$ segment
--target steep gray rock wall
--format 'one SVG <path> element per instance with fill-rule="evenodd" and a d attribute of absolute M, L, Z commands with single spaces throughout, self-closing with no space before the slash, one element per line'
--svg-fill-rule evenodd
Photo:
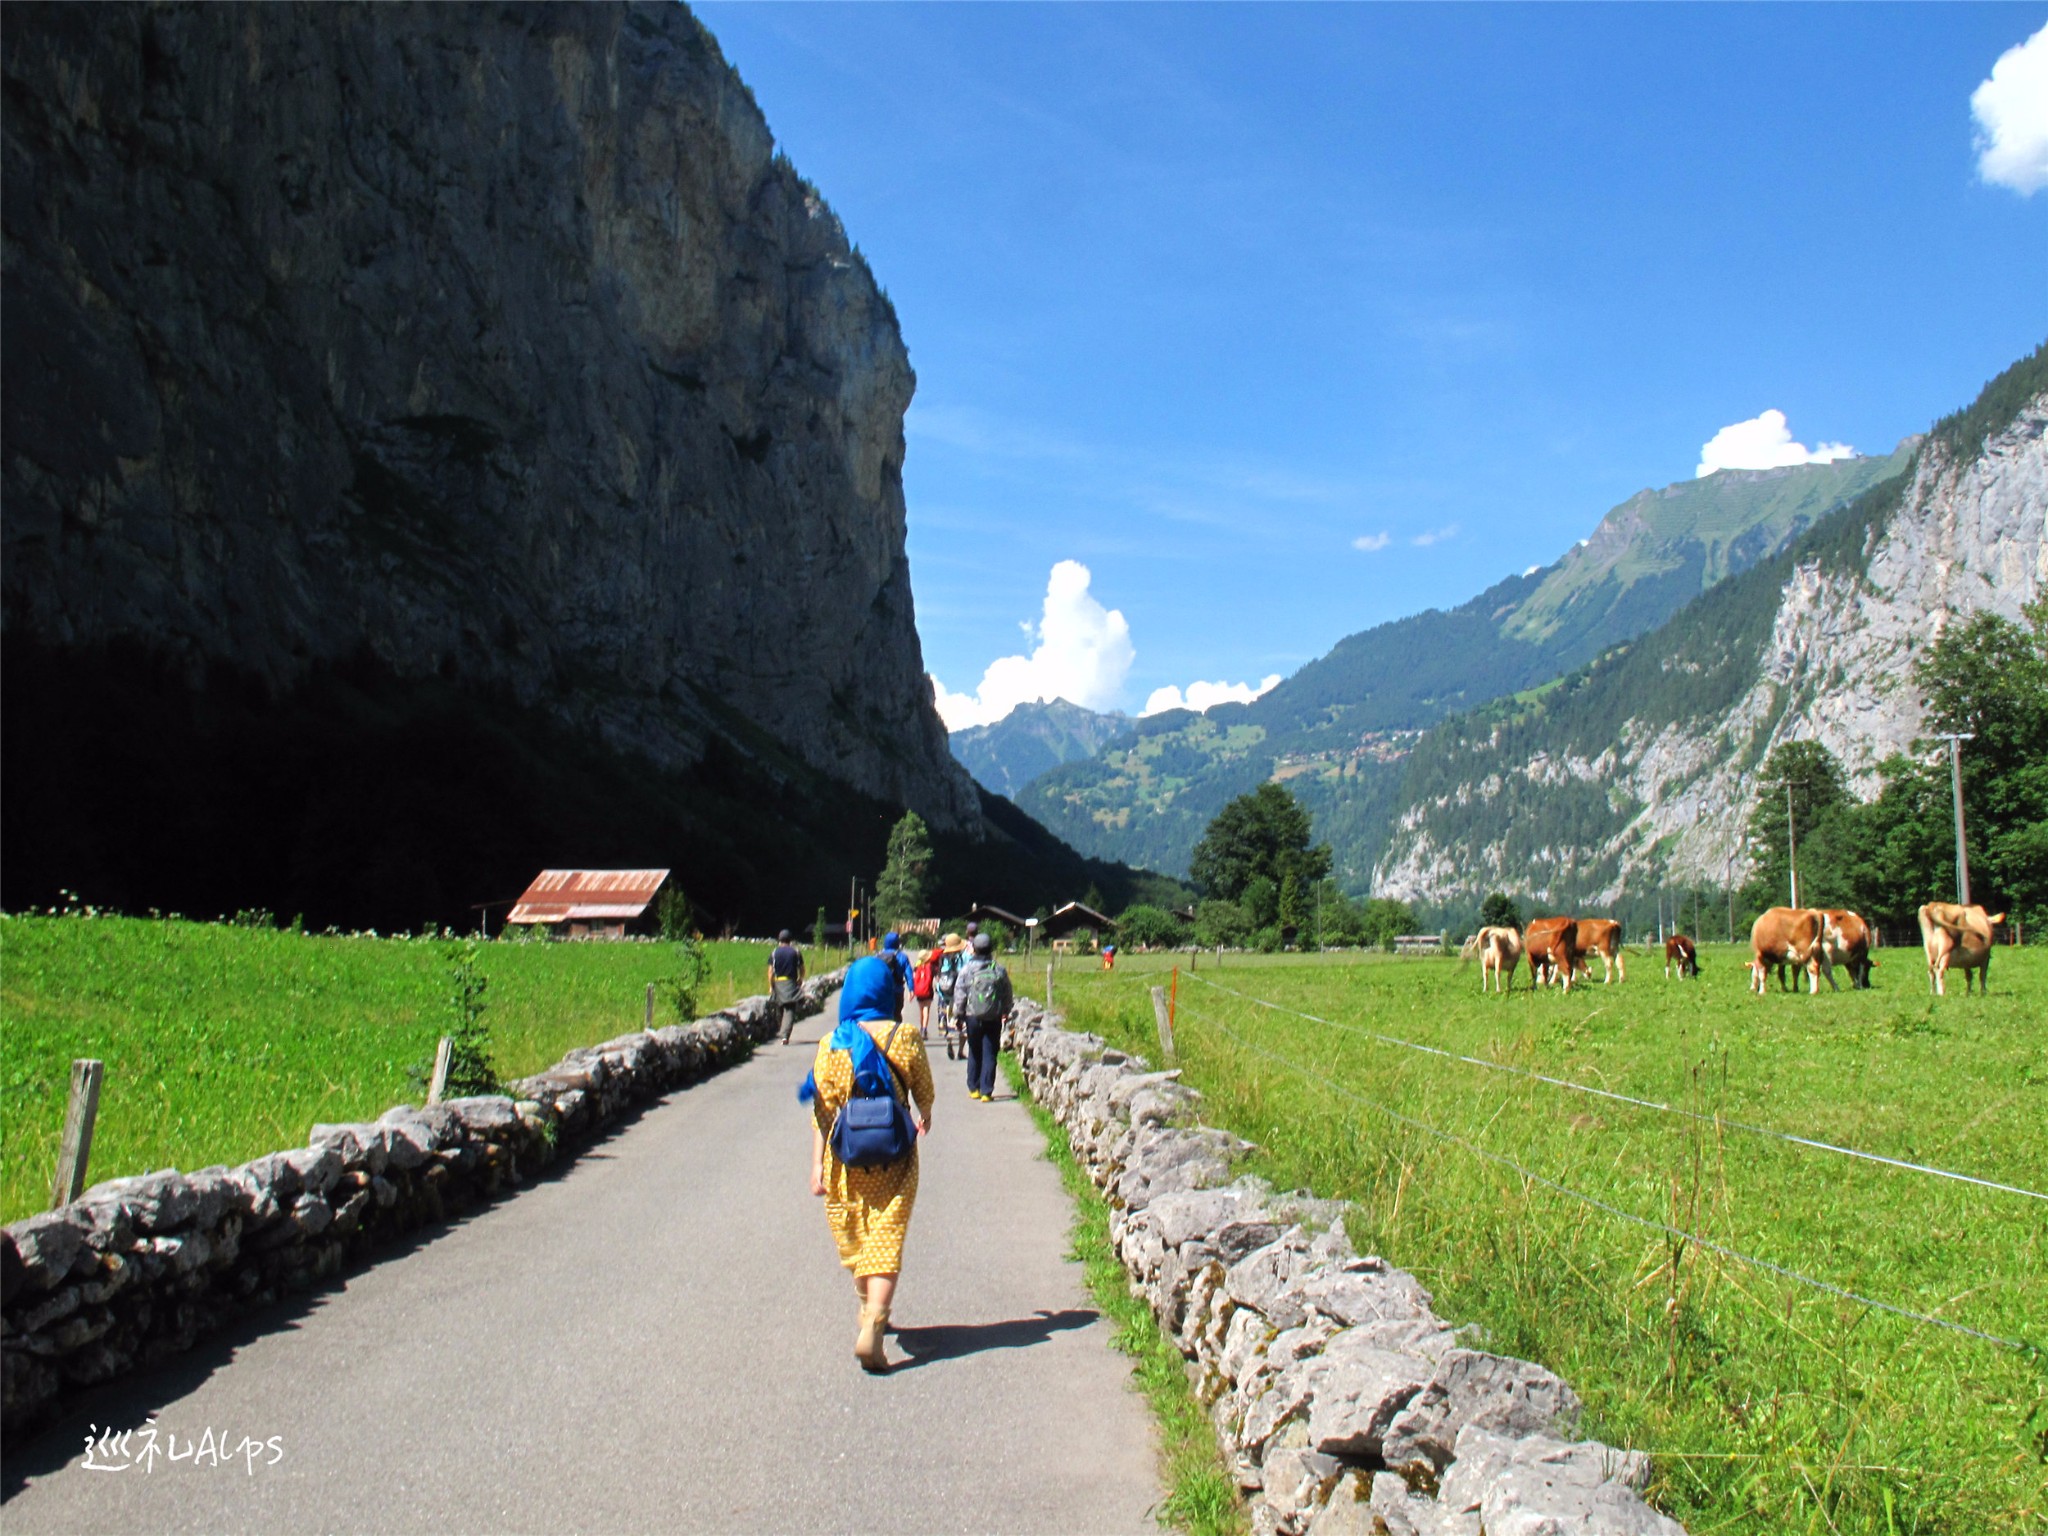
<path fill-rule="evenodd" d="M 1623 813 L 1613 834 L 1577 848 L 1561 835 L 1537 870 L 1600 869 L 1594 885 L 1558 895 L 1612 903 L 1637 881 L 1719 886 L 1748 874 L 1743 838 L 1758 765 L 1782 741 L 1817 739 L 1838 757 L 1860 794 L 1875 794 L 1878 762 L 1909 747 L 1923 728 L 1922 702 L 1911 680 L 1912 663 L 1947 622 L 1983 610 L 2019 620 L 2022 608 L 2048 591 L 2048 396 L 2039 396 L 1973 455 L 1961 460 L 1938 438 L 1924 444 L 1899 505 L 1871 544 L 1863 568 L 1806 559 L 1784 581 L 1768 636 L 1753 661 L 1754 677 L 1725 714 L 1663 723 L 1621 711 L 1600 752 L 1478 753 L 1467 783 L 1405 806 L 1388 854 L 1375 872 L 1375 887 L 1401 899 L 1439 899 L 1530 887 L 1531 865 L 1491 836 L 1471 834 L 1471 807 L 1499 801 L 1511 784 L 1590 787 Z M 1469 830 L 1453 836 L 1439 826 L 1454 809 Z"/>
<path fill-rule="evenodd" d="M 751 96 L 687 9 L 663 6 L 11 6 L 5 42 L 4 604 L 7 634 L 75 648 L 128 640 L 187 665 L 226 660 L 282 693 L 320 664 L 369 655 L 403 678 L 437 678 L 516 699 L 670 768 L 698 761 L 712 732 L 745 741 L 756 727 L 839 780 L 951 828 L 980 831 L 974 788 L 953 762 L 924 677 L 904 548 L 903 415 L 915 384 L 893 310 L 830 210 L 780 155 Z"/>

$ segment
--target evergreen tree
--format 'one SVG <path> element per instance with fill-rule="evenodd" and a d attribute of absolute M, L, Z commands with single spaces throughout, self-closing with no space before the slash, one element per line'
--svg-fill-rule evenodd
<path fill-rule="evenodd" d="M 1841 871 L 1828 863 L 1830 823 L 1850 803 L 1838 761 L 1820 742 L 1805 740 L 1780 743 L 1764 763 L 1748 824 L 1748 841 L 1754 863 L 1743 897 L 1758 908 L 1790 903 L 1789 871 L 1796 842 L 1800 877 L 1799 902 L 1804 907 L 1837 904 L 1832 898 L 1841 894 Z"/>
<path fill-rule="evenodd" d="M 1947 628 L 1914 671 L 1926 699 L 1928 724 L 1933 732 L 1967 732 L 1974 738 L 1959 744 L 1973 898 L 1996 910 L 2016 907 L 2030 922 L 2048 918 L 2048 596 L 2026 608 L 2024 626 L 1987 611 Z M 1949 876 L 1930 888 L 1922 901 L 1953 894 L 1953 830 L 1946 835 Z M 1946 754 L 1929 751 L 1933 774 L 1946 781 Z M 1946 744 L 1932 738 L 1922 745 L 1935 750 Z"/>
<path fill-rule="evenodd" d="M 933 853 L 927 824 L 913 811 L 907 811 L 890 831 L 884 868 L 877 881 L 873 899 L 877 917 L 886 928 L 924 916 L 929 894 L 929 875 Z"/>

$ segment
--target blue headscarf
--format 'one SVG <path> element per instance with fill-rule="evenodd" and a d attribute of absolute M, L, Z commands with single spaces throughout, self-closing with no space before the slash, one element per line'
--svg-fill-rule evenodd
<path fill-rule="evenodd" d="M 893 968 L 883 956 L 860 957 L 849 966 L 840 994 L 839 1022 L 828 1043 L 830 1049 L 850 1052 L 857 1091 L 866 1094 L 893 1091 L 894 1073 L 868 1031 L 862 1026 L 864 1021 L 894 1021 L 900 1004 L 901 989 Z M 816 1096 L 815 1072 L 808 1074 L 798 1089 L 799 1102 L 810 1103 Z"/>

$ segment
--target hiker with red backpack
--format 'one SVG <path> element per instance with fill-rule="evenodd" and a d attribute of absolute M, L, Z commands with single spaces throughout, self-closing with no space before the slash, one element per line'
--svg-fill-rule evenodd
<path fill-rule="evenodd" d="M 930 1017 L 934 998 L 936 965 L 941 953 L 935 948 L 927 951 L 911 971 L 911 993 L 917 1004 L 919 1035 L 928 1042 Z"/>

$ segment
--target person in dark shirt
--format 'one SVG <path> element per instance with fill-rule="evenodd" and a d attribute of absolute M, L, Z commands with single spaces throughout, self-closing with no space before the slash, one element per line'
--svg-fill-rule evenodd
<path fill-rule="evenodd" d="M 791 930 L 784 929 L 779 932 L 777 947 L 772 951 L 767 967 L 771 1002 L 780 1015 L 782 1041 L 786 1045 L 791 1042 L 805 967 L 801 951 L 793 944 Z"/>
<path fill-rule="evenodd" d="M 891 929 L 882 939 L 882 957 L 889 970 L 894 987 L 894 1003 L 893 1018 L 900 1023 L 902 1019 L 904 999 L 912 984 L 911 967 L 903 950 L 900 934 Z"/>

